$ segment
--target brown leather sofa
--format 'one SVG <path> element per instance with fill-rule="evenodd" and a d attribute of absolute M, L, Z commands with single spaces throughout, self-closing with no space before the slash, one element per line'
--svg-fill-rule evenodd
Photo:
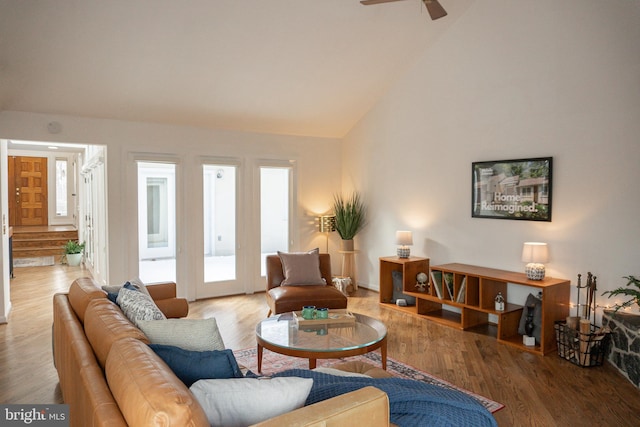
<path fill-rule="evenodd" d="M 285 277 L 281 260 L 278 255 L 267 255 L 266 260 L 267 286 L 266 293 L 267 303 L 270 309 L 268 315 L 296 311 L 300 311 L 303 306 L 310 305 L 332 309 L 347 309 L 347 297 L 332 285 L 331 262 L 329 254 L 323 253 L 319 255 L 321 276 L 327 283 L 320 283 L 316 285 L 280 286 Z"/>
<path fill-rule="evenodd" d="M 106 298 L 106 294 L 89 278 L 74 280 L 67 294 L 56 294 L 53 299 L 54 314 L 53 333 L 53 354 L 64 402 L 70 405 L 70 426 L 208 426 L 204 411 L 190 391 L 149 347 L 147 337 L 127 319 L 119 308 Z M 296 410 L 264 422 L 263 427 L 289 425 L 295 421 L 299 425 L 317 425 L 336 426 L 362 424 L 372 426 L 389 426 L 388 398 L 384 392 L 371 386 L 363 389 Z M 179 317 L 187 314 L 188 308 L 186 301 L 175 297 L 177 286 L 173 283 L 148 286 L 149 293 L 167 317 Z"/>

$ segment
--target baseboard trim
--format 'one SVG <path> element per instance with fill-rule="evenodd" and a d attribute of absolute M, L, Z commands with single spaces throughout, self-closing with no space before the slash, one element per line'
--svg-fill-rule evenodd
<path fill-rule="evenodd" d="M 6 312 L 5 315 L 1 316 L 0 317 L 0 324 L 7 324 L 8 322 L 8 317 L 11 311 L 12 306 L 11 303 L 10 301 L 6 308 Z"/>

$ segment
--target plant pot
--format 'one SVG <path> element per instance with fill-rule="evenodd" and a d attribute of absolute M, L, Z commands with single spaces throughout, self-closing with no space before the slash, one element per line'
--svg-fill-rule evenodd
<path fill-rule="evenodd" d="M 354 251 L 354 240 L 352 239 L 348 240 L 341 240 L 341 250 L 344 251 Z"/>
<path fill-rule="evenodd" d="M 79 254 L 66 254 L 67 264 L 70 266 L 79 266 L 82 260 L 82 253 L 77 253 Z"/>

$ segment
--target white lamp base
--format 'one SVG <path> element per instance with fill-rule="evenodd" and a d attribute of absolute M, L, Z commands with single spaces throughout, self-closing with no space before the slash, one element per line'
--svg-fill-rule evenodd
<path fill-rule="evenodd" d="M 409 258 L 410 256 L 410 248 L 406 247 L 406 248 L 399 247 L 398 249 L 397 247 L 397 256 L 400 258 Z"/>
<path fill-rule="evenodd" d="M 545 276 L 545 265 L 538 263 L 528 263 L 525 268 L 526 277 L 530 280 L 543 280 Z"/>

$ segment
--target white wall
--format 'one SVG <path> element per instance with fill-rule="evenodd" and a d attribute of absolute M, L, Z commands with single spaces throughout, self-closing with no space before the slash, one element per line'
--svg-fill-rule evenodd
<path fill-rule="evenodd" d="M 130 204 L 131 188 L 137 184 L 131 166 L 134 153 L 149 153 L 154 156 L 166 156 L 179 160 L 180 188 L 184 189 L 182 198 L 183 214 L 179 219 L 179 244 L 184 262 L 178 269 L 179 293 L 192 298 L 195 294 L 195 281 L 199 280 L 189 257 L 203 257 L 202 226 L 193 219 L 191 206 L 198 206 L 199 192 L 188 190 L 195 186 L 202 188 L 202 177 L 200 163 L 201 156 L 240 158 L 246 171 L 250 171 L 259 159 L 290 159 L 296 161 L 298 181 L 298 225 L 294 248 L 302 250 L 325 245 L 324 235 L 318 232 L 315 216 L 326 212 L 330 209 L 333 193 L 339 191 L 341 163 L 339 156 L 334 153 L 340 153 L 340 140 L 332 139 L 222 131 L 199 128 L 63 116 L 4 111 L 0 113 L 0 138 L 99 144 L 107 146 L 108 204 L 108 279 L 110 283 L 119 283 L 137 274 L 137 261 L 135 250 L 136 209 Z M 256 217 L 255 210 L 249 209 L 241 225 L 246 233 L 256 232 L 249 223 Z M 51 120 L 62 124 L 62 133 L 49 135 L 46 126 Z M 247 288 L 264 289 L 264 283 L 249 283 Z M 251 176 L 249 172 L 243 178 L 245 185 Z"/>
<path fill-rule="evenodd" d="M 520 259 L 523 242 L 531 240 L 549 243 L 551 259 L 547 266 L 547 275 L 575 280 L 577 274 L 595 273 L 600 292 L 627 284 L 620 276 L 640 273 L 640 190 L 640 76 L 640 7 L 638 2 L 585 0 L 524 2 L 485 0 L 475 2 L 347 136 L 343 148 L 344 187 L 361 189 L 369 204 L 370 224 L 355 242 L 363 252 L 358 258 L 359 280 L 378 288 L 378 257 L 395 254 L 394 231 L 400 229 L 414 230 L 413 255 L 431 257 L 431 264 L 461 262 L 522 272 L 524 266 Z M 514 221 L 471 218 L 471 162 L 523 158 L 553 155 L 553 222 Z M 612 303 L 599 295 L 598 302 Z M 572 286 L 572 302 L 577 292 Z"/>

